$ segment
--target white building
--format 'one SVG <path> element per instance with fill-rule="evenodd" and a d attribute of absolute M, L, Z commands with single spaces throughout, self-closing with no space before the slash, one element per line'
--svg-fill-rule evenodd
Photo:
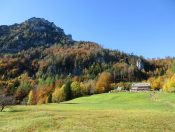
<path fill-rule="evenodd" d="M 136 65 L 139 70 L 141 70 L 145 67 L 144 66 L 141 59 L 138 59 L 136 63 Z"/>

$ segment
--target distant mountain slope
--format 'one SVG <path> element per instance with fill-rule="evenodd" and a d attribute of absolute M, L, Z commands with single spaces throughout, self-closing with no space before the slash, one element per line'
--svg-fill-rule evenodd
<path fill-rule="evenodd" d="M 12 53 L 17 52 L 28 49 L 32 47 L 45 46 L 49 46 L 54 44 L 55 43 L 65 44 L 70 44 L 72 41 L 71 35 L 65 35 L 64 31 L 53 23 L 41 18 L 37 18 L 33 17 L 34 18 L 29 19 L 24 22 L 20 24 L 16 24 L 9 26 L 3 25 L 5 26 L 0 26 L 0 51 L 1 53 L 4 52 Z"/>
<path fill-rule="evenodd" d="M 26 99 L 34 98 L 32 104 L 52 102 L 58 102 L 71 99 L 77 97 L 97 93 L 107 92 L 111 89 L 121 86 L 128 90 L 130 87 L 131 82 L 145 81 L 147 79 L 151 77 L 157 77 L 165 75 L 172 63 L 172 59 L 167 60 L 148 60 L 140 56 L 129 54 L 116 50 L 105 49 L 96 43 L 87 41 L 76 41 L 72 40 L 71 35 L 66 35 L 63 30 L 47 20 L 39 18 L 32 18 L 20 24 L 15 24 L 11 26 L 0 26 L 0 94 L 8 95 L 14 97 L 18 104 L 28 103 Z M 104 87 L 105 81 L 103 81 L 99 84 L 99 80 L 102 76 L 111 85 Z M 31 91 L 34 95 L 30 96 Z M 51 99 L 53 95 L 53 101 Z M 99 87 L 100 85 L 100 92 L 99 91 Z"/>
<path fill-rule="evenodd" d="M 163 75 L 167 69 L 162 66 L 157 65 L 141 57 L 132 54 L 128 54 L 121 52 L 117 50 L 113 50 L 105 49 L 96 43 L 85 41 L 80 41 L 80 42 L 72 40 L 71 35 L 66 35 L 62 29 L 58 27 L 53 23 L 41 18 L 36 18 L 34 17 L 20 24 L 16 24 L 9 26 L 0 26 L 0 80 L 8 80 L 19 77 L 21 74 L 28 73 L 29 76 L 37 79 L 42 77 L 53 76 L 51 77 L 58 76 L 62 78 L 66 78 L 69 75 L 82 77 L 83 80 L 96 79 L 101 72 L 106 71 L 110 72 L 113 76 L 114 82 L 129 81 L 138 81 L 146 79 L 151 76 L 158 75 Z M 138 68 L 138 59 L 140 64 L 143 68 Z"/>
<path fill-rule="evenodd" d="M 66 46 L 61 46 L 56 44 L 47 48 L 43 47 L 34 48 L 15 54 L 1 55 L 0 62 L 0 79 L 7 80 L 11 78 L 15 78 L 19 76 L 24 73 L 28 73 L 28 75 L 35 78 L 39 78 L 45 76 L 61 76 L 65 78 L 70 74 L 73 76 L 80 76 L 85 79 L 95 79 L 100 73 L 104 71 L 108 71 L 112 73 L 114 78 L 114 82 L 127 81 L 134 81 L 146 79 L 150 75 L 146 74 L 150 71 L 154 71 L 154 65 L 150 64 L 148 61 L 143 58 L 139 57 L 135 55 L 131 55 L 118 51 L 113 50 L 105 49 L 95 43 L 89 42 L 77 42 L 70 46 L 64 45 Z M 144 66 L 144 71 L 138 69 L 136 63 L 138 59 L 141 59 Z"/>

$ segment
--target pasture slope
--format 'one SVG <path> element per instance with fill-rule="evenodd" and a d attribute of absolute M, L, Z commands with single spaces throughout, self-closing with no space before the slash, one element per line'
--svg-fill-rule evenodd
<path fill-rule="evenodd" d="M 175 94 L 171 93 L 162 93 L 164 92 L 153 93 L 149 92 L 145 93 L 144 92 L 138 93 L 128 93 L 121 92 L 108 94 L 110 93 L 89 96 L 85 97 L 78 98 L 70 101 L 57 104 L 51 104 L 32 106 L 17 106 L 6 108 L 4 112 L 0 112 L 0 131 L 3 132 L 17 132 L 23 131 L 30 132 L 44 132 L 42 131 L 51 132 L 55 132 L 59 131 L 64 132 L 114 132 L 118 131 L 125 132 L 133 132 L 137 131 L 142 132 L 144 131 L 153 132 L 175 131 Z"/>

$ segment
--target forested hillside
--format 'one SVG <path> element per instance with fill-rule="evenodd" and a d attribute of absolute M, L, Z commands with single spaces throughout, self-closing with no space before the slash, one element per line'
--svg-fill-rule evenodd
<path fill-rule="evenodd" d="M 171 58 L 155 60 L 146 60 L 145 58 L 134 55 L 121 52 L 117 50 L 113 50 L 105 49 L 97 43 L 85 41 L 74 41 L 70 35 L 66 35 L 62 29 L 55 26 L 55 24 L 44 19 L 36 18 L 32 18 L 20 24 L 15 24 L 11 26 L 0 26 L 0 93 L 8 96 L 13 96 L 18 103 L 25 103 L 32 104 L 54 102 L 58 102 L 71 99 L 76 97 L 98 93 L 108 92 L 110 90 L 119 85 L 124 85 L 128 90 L 130 82 L 144 81 L 148 79 L 166 75 L 172 64 L 172 59 Z"/>

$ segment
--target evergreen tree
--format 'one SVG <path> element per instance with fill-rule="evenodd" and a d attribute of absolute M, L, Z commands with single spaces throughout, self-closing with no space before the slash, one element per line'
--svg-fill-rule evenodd
<path fill-rule="evenodd" d="M 71 83 L 70 79 L 68 79 L 65 84 L 64 90 L 65 98 L 66 101 L 72 99 L 71 88 Z"/>

